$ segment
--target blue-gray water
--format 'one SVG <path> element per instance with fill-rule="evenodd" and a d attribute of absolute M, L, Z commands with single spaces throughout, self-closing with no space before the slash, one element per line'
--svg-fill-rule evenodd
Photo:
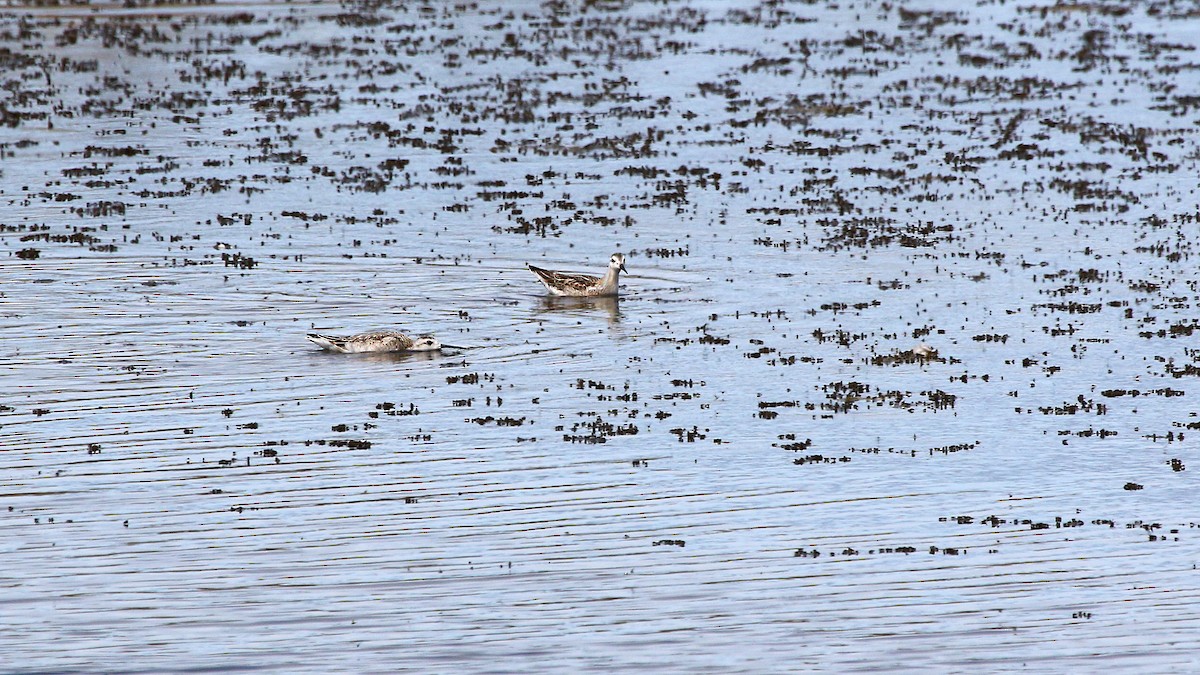
<path fill-rule="evenodd" d="M 937 12 L 885 3 L 473 3 L 388 6 L 308 3 L 6 8 L 0 15 L 0 204 L 0 651 L 5 672 L 225 670 L 332 672 L 1087 670 L 1183 671 L 1197 668 L 1200 582 L 1196 524 L 1198 321 L 1197 16 L 1174 3 L 990 3 Z M 472 349 L 435 356 L 337 356 L 316 350 L 303 334 L 387 328 L 430 334 Z M 614 250 L 629 256 L 620 301 L 549 301 L 524 264 L 599 274 Z M 921 342 L 938 350 L 933 360 L 905 356 Z"/>

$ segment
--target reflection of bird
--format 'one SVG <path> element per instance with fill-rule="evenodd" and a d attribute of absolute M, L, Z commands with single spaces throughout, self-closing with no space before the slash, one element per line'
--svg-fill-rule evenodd
<path fill-rule="evenodd" d="M 457 348 L 450 345 L 442 345 L 436 338 L 426 335 L 414 339 L 395 331 L 378 331 L 343 337 L 309 333 L 306 338 L 326 350 L 339 353 L 418 352 L 438 351 L 444 348 Z"/>
<path fill-rule="evenodd" d="M 619 296 L 607 296 L 577 297 L 546 295 L 539 298 L 537 310 L 541 312 L 553 312 L 576 313 L 582 315 L 590 315 L 595 310 L 604 310 L 608 315 L 608 319 L 612 324 L 620 323 L 620 306 L 621 300 Z"/>
<path fill-rule="evenodd" d="M 614 296 L 618 294 L 619 273 L 625 271 L 625 256 L 618 252 L 611 256 L 607 272 L 602 278 L 583 274 L 566 273 L 542 269 L 531 265 L 527 265 L 553 295 L 579 297 Z"/>

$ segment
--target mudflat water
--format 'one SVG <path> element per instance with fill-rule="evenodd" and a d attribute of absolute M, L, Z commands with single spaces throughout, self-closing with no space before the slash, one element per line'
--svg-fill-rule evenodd
<path fill-rule="evenodd" d="M 0 597 L 4 672 L 270 671 L 274 672 L 781 671 L 1185 671 L 1200 667 L 1200 539 L 1197 488 L 1200 387 L 1197 161 L 1200 14 L 1188 2 L 980 2 L 945 11 L 886 1 L 816 2 L 515 2 L 7 5 L 0 17 Z M 467 347 L 435 355 L 333 355 L 305 342 L 305 332 L 348 333 L 389 327 Z M 620 300 L 551 301 L 524 264 L 600 274 L 613 250 L 628 256 Z"/>

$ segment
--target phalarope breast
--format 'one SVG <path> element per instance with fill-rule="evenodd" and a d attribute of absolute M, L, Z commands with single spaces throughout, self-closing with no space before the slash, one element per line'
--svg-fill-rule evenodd
<path fill-rule="evenodd" d="M 308 340 L 329 351 L 340 353 L 418 352 L 438 351 L 444 348 L 460 349 L 452 345 L 442 345 L 434 336 L 425 335 L 413 338 L 397 331 L 377 331 L 342 337 L 312 333 L 306 334 Z"/>
<path fill-rule="evenodd" d="M 528 268 L 537 276 L 551 294 L 559 296 L 586 297 L 605 296 L 616 296 L 618 292 L 619 273 L 625 271 L 625 256 L 618 252 L 611 256 L 607 271 L 603 277 L 547 270 L 527 264 Z"/>

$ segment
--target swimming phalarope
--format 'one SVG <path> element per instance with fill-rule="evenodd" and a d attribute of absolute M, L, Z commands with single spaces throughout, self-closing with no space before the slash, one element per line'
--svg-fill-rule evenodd
<path fill-rule="evenodd" d="M 607 272 L 602 278 L 583 274 L 566 273 L 542 269 L 528 264 L 527 266 L 540 280 L 552 295 L 579 297 L 614 296 L 618 294 L 619 273 L 625 271 L 625 256 L 618 252 L 611 256 Z"/>
<path fill-rule="evenodd" d="M 377 331 L 342 337 L 310 333 L 306 336 L 308 340 L 329 351 L 340 353 L 418 352 L 438 351 L 444 348 L 461 349 L 452 345 L 443 345 L 434 337 L 427 335 L 420 336 L 415 339 L 397 331 Z"/>

